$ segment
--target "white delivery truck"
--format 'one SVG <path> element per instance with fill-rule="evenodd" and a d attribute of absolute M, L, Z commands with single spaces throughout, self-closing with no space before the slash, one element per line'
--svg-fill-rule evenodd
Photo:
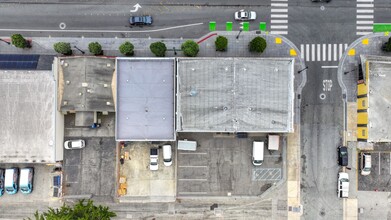
<path fill-rule="evenodd" d="M 258 166 L 262 165 L 264 157 L 264 142 L 260 141 L 255 141 L 254 140 L 253 145 L 252 162 L 254 166 Z"/>

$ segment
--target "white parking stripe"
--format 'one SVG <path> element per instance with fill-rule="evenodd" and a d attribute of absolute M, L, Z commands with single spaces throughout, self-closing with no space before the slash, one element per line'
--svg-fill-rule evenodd
<path fill-rule="evenodd" d="M 339 44 L 339 59 L 341 59 L 343 51 L 343 44 Z"/>
<path fill-rule="evenodd" d="M 365 35 L 370 34 L 373 32 L 356 32 L 357 35 Z"/>
<path fill-rule="evenodd" d="M 271 23 L 277 23 L 284 24 L 288 23 L 288 20 L 271 20 Z"/>
<path fill-rule="evenodd" d="M 288 7 L 288 4 L 286 3 L 271 3 L 271 7 Z"/>
<path fill-rule="evenodd" d="M 315 61 L 315 44 L 311 44 L 311 56 L 312 54 L 311 59 L 312 57 L 311 61 Z"/>
<path fill-rule="evenodd" d="M 334 61 L 337 61 L 337 44 L 334 44 Z"/>
<path fill-rule="evenodd" d="M 271 12 L 274 13 L 279 13 L 283 12 L 287 13 L 288 11 L 288 9 L 271 9 Z"/>
<path fill-rule="evenodd" d="M 320 61 L 321 59 L 321 45 L 319 44 L 317 44 L 317 61 Z"/>
<path fill-rule="evenodd" d="M 357 19 L 372 19 L 375 17 L 372 15 L 357 15 Z"/>
<path fill-rule="evenodd" d="M 364 8 L 369 8 L 374 7 L 374 4 L 357 4 L 357 7 Z"/>
<path fill-rule="evenodd" d="M 288 15 L 286 14 L 271 14 L 271 18 L 288 18 Z"/>
<path fill-rule="evenodd" d="M 286 31 L 270 31 L 271 34 L 277 34 L 282 35 L 286 35 L 289 33 Z"/>
<path fill-rule="evenodd" d="M 358 19 L 357 24 L 372 24 L 375 22 L 371 21 L 365 21 L 359 20 Z"/>
<path fill-rule="evenodd" d="M 328 61 L 331 61 L 332 58 L 331 53 L 332 45 L 330 44 L 328 44 Z"/>
<path fill-rule="evenodd" d="M 301 58 L 304 59 L 304 45 L 302 44 L 300 45 L 301 51 Z"/>
<path fill-rule="evenodd" d="M 285 25 L 271 25 L 271 27 L 270 25 L 271 29 L 286 29 L 289 27 Z"/>
<path fill-rule="evenodd" d="M 321 68 L 338 68 L 338 66 L 321 66 Z"/>
<path fill-rule="evenodd" d="M 311 45 L 307 44 L 306 45 L 306 61 L 309 61 L 309 55 L 310 51 L 309 46 Z"/>
<path fill-rule="evenodd" d="M 375 11 L 372 9 L 357 9 L 357 13 L 372 13 Z"/>
<path fill-rule="evenodd" d="M 178 194 L 186 195 L 190 195 L 191 193 L 191 195 L 196 194 L 194 195 L 201 194 L 207 194 L 207 192 L 178 192 Z"/>
<path fill-rule="evenodd" d="M 323 51 L 322 49 L 323 55 L 323 59 L 321 60 L 326 61 L 326 44 L 323 44 L 322 47 Z"/>

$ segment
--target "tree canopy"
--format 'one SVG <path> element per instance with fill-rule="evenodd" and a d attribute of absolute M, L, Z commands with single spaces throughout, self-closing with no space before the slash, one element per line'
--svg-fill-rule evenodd
<path fill-rule="evenodd" d="M 134 45 L 128 41 L 124 42 L 124 43 L 120 45 L 119 49 L 122 54 L 126 56 L 130 56 L 134 55 Z"/>
<path fill-rule="evenodd" d="M 249 48 L 250 52 L 254 52 L 261 53 L 266 49 L 267 45 L 266 40 L 264 38 L 257 36 L 259 37 L 255 37 L 249 44 Z"/>
<path fill-rule="evenodd" d="M 191 40 L 186 40 L 181 46 L 182 51 L 183 51 L 185 56 L 192 57 L 198 56 L 197 55 L 199 51 L 199 46 L 195 41 Z"/>

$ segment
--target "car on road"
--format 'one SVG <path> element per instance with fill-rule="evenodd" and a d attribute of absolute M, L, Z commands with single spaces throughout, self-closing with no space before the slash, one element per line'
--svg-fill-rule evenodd
<path fill-rule="evenodd" d="M 349 192 L 349 178 L 348 173 L 342 172 L 341 171 L 338 175 L 338 186 L 337 191 L 339 199 L 340 198 L 348 198 Z"/>
<path fill-rule="evenodd" d="M 0 169 L 0 195 L 1 197 L 4 193 L 4 187 L 5 175 L 5 171 L 4 169 Z"/>
<path fill-rule="evenodd" d="M 348 152 L 347 147 L 341 146 L 340 146 L 338 148 L 338 164 L 341 166 L 348 166 Z"/>
<path fill-rule="evenodd" d="M 150 170 L 154 171 L 158 170 L 158 154 L 159 150 L 156 148 L 151 148 L 150 151 Z"/>
<path fill-rule="evenodd" d="M 151 25 L 153 23 L 153 19 L 152 16 L 131 16 L 129 20 L 130 25 Z"/>
<path fill-rule="evenodd" d="M 85 147 L 85 141 L 80 139 L 78 140 L 69 140 L 64 142 L 64 148 L 67 149 L 81 149 Z"/>
<path fill-rule="evenodd" d="M 234 15 L 235 20 L 242 21 L 246 21 L 255 20 L 256 18 L 256 12 L 252 11 L 247 11 L 243 9 L 242 10 L 235 12 Z"/>

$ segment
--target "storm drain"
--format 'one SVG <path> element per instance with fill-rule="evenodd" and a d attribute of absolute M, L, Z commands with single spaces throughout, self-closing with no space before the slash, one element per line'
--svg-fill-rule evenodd
<path fill-rule="evenodd" d="M 253 170 L 252 181 L 265 181 L 267 180 L 272 181 L 276 181 L 281 179 L 282 178 L 281 173 L 281 168 L 254 168 Z"/>

